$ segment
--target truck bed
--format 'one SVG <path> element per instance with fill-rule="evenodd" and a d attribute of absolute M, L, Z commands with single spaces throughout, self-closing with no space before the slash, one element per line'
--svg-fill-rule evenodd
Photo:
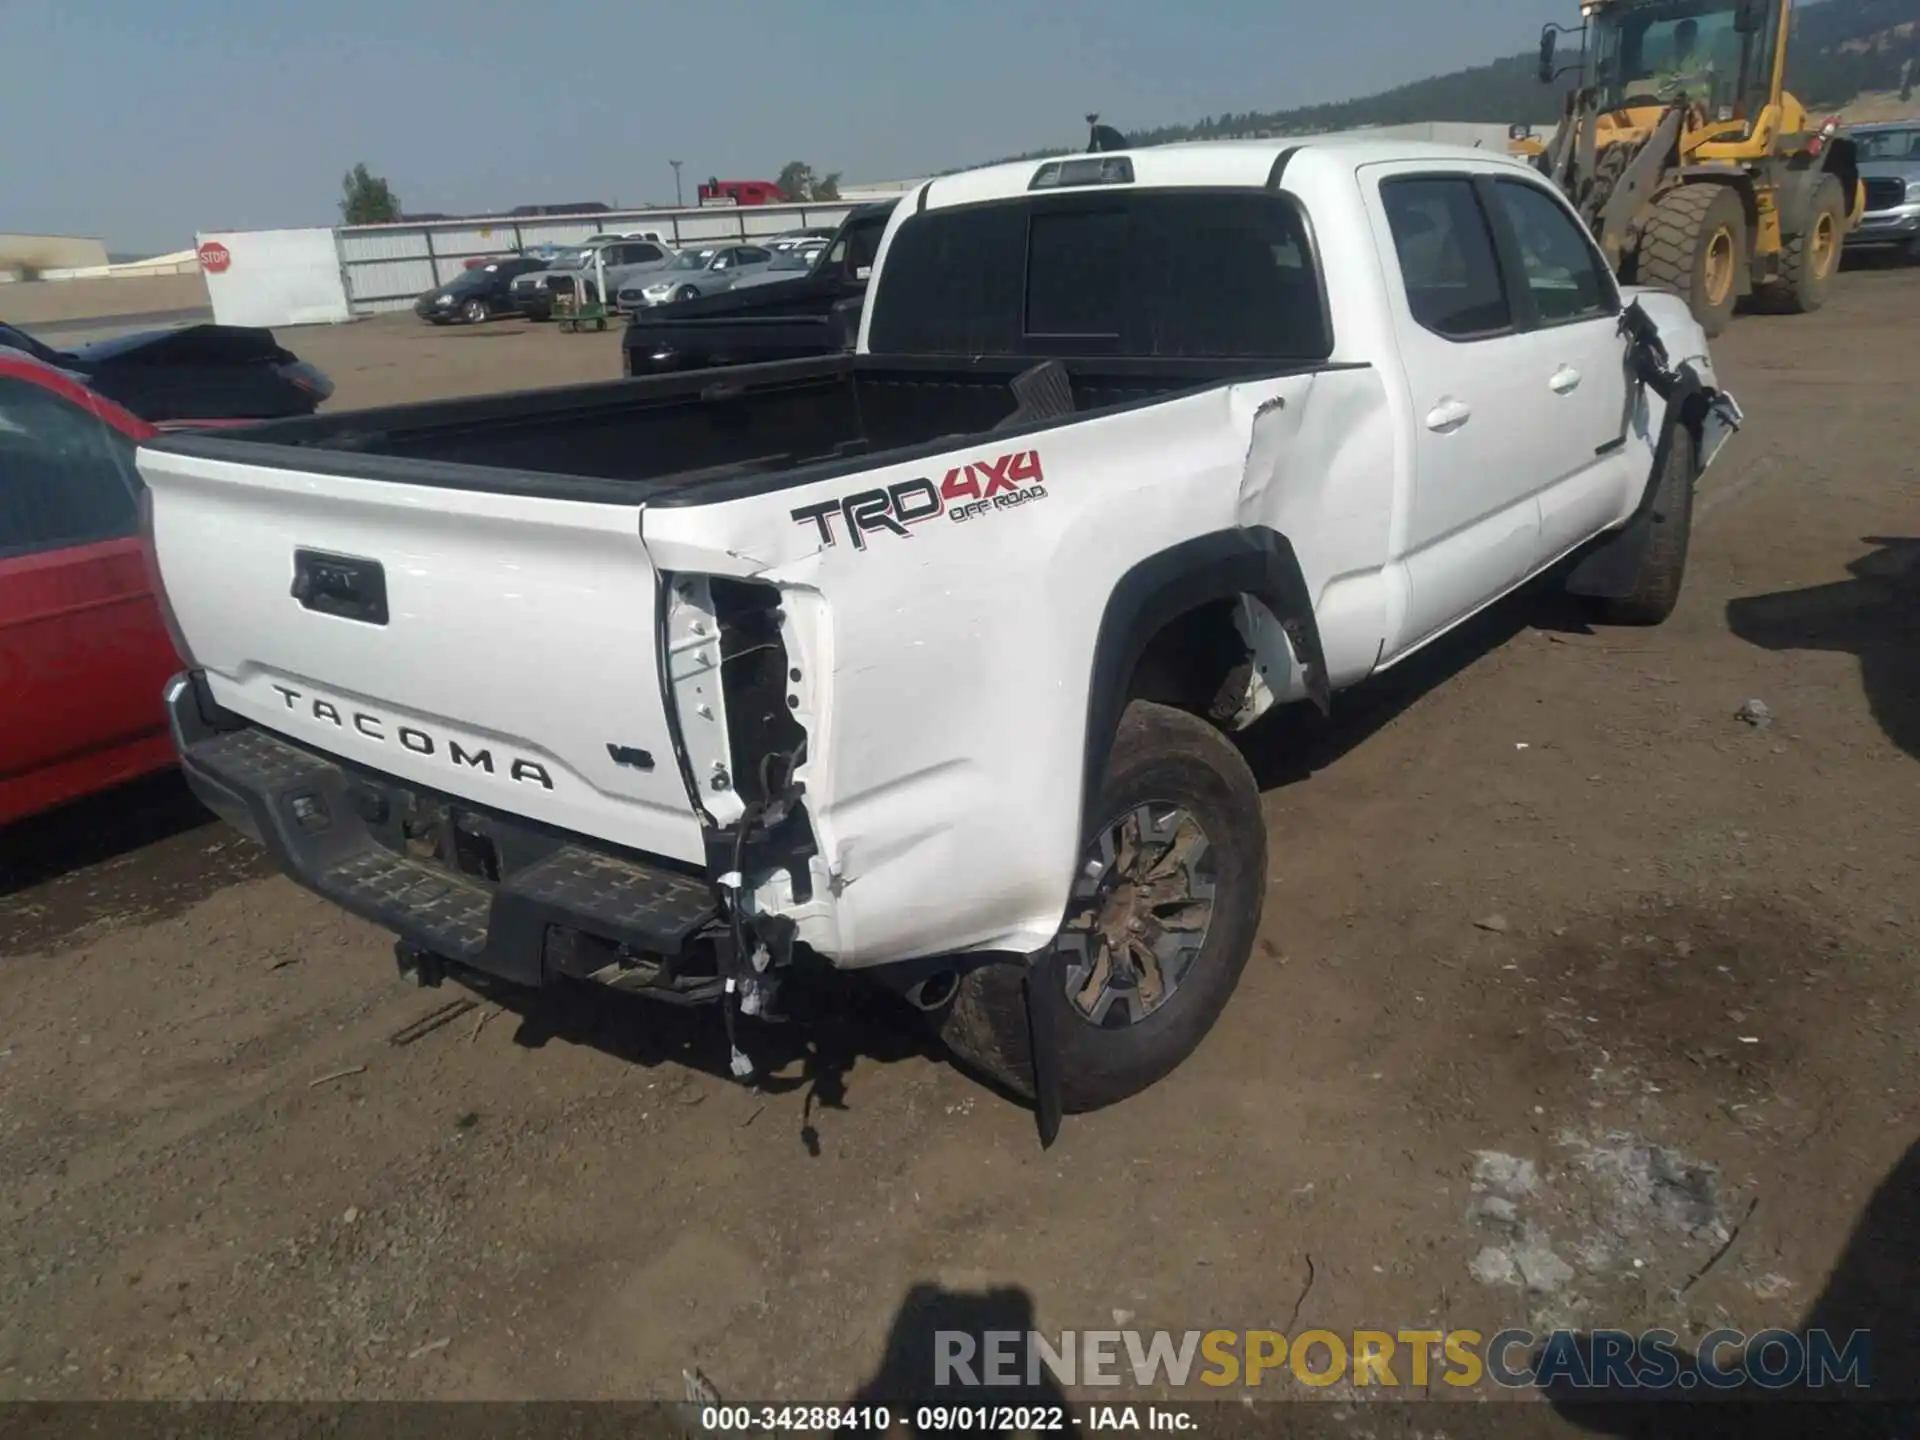
<path fill-rule="evenodd" d="M 768 364 L 337 413 L 247 427 L 219 437 L 168 437 L 151 448 L 352 477 L 593 501 L 674 505 L 764 492 L 872 466 L 883 452 L 896 463 L 1002 426 L 1011 435 L 1247 378 L 1246 361 L 1066 359 L 1074 413 L 1033 419 L 1019 415 L 1011 381 L 1036 363 L 1028 355 L 974 359 L 834 355 Z M 300 454 L 275 456 L 261 447 L 291 447 Z M 1269 362 L 1254 373 L 1277 373 Z"/>

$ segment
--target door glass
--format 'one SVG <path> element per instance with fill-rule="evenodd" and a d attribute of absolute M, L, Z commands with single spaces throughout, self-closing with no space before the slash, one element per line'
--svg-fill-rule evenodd
<path fill-rule="evenodd" d="M 1512 327 L 1511 307 L 1503 288 L 1491 231 L 1469 177 L 1389 180 L 1381 184 L 1381 195 L 1395 243 L 1411 313 L 1421 326 L 1451 340 L 1463 341 L 1504 333 Z"/>
<path fill-rule="evenodd" d="M 1615 293 L 1600 258 L 1577 221 L 1557 200 L 1535 185 L 1520 181 L 1500 180 L 1495 187 L 1502 208 L 1513 229 L 1523 261 L 1527 284 L 1541 323 L 1551 325 L 1594 318 L 1611 313 Z"/>
<path fill-rule="evenodd" d="M 0 559 L 132 535 L 137 527 L 137 478 L 132 461 L 132 443 L 95 416 L 48 391 L 17 378 L 0 376 Z"/>

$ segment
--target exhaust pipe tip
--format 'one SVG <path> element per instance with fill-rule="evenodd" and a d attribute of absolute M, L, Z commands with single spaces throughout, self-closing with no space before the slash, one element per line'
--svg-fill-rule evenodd
<path fill-rule="evenodd" d="M 929 1012 L 943 1008 L 953 999 L 958 987 L 958 974 L 953 971 L 945 969 L 911 986 L 906 993 L 907 1000 L 918 1009 Z"/>

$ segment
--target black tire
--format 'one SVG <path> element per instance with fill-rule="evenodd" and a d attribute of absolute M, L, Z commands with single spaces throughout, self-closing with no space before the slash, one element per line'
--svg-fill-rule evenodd
<path fill-rule="evenodd" d="M 1778 287 L 1781 303 L 1789 313 L 1811 313 L 1823 307 L 1840 268 L 1849 209 L 1844 187 L 1838 177 L 1830 174 L 1819 182 L 1805 229 L 1783 245 Z"/>
<path fill-rule="evenodd" d="M 699 298 L 700 293 L 697 288 L 691 285 L 683 285 L 674 294 L 672 298 L 679 303 Z"/>
<path fill-rule="evenodd" d="M 1667 288 L 1684 298 L 1709 339 L 1720 335 L 1731 321 L 1741 287 L 1739 278 L 1751 270 L 1745 210 L 1737 192 L 1727 185 L 1705 182 L 1680 186 L 1660 199 L 1642 235 L 1637 252 L 1636 279 L 1640 284 Z M 1723 261 L 1731 265 L 1721 295 L 1710 296 L 1710 270 Z M 1731 256 L 1726 256 L 1722 246 L 1731 246 Z"/>
<path fill-rule="evenodd" d="M 467 301 L 461 311 L 463 320 L 469 324 L 483 323 L 490 318 L 490 311 L 486 302 L 478 298 Z"/>
<path fill-rule="evenodd" d="M 1696 445 L 1692 432 L 1683 425 L 1676 430 L 1646 523 L 1650 526 L 1650 538 L 1632 589 L 1628 594 L 1599 602 L 1600 619 L 1609 624 L 1643 626 L 1661 625 L 1673 612 L 1681 595 L 1688 559 L 1695 485 Z"/>
<path fill-rule="evenodd" d="M 1100 1028 L 1069 1002 L 1064 987 L 1046 995 L 1061 1042 L 1062 1100 L 1067 1112 L 1085 1112 L 1116 1103 L 1163 1079 L 1197 1049 L 1231 999 L 1254 943 L 1267 885 L 1267 844 L 1257 785 L 1243 757 L 1218 730 L 1186 712 L 1137 700 L 1124 712 L 1086 830 L 1090 843 L 1112 818 L 1157 801 L 1186 809 L 1207 835 L 1214 864 L 1212 918 L 1190 970 L 1157 1008 L 1121 1028 Z M 973 970 L 962 977 L 952 1001 L 937 1019 L 940 1036 L 961 1064 L 1028 1100 L 1034 1093 L 1023 967 L 1004 964 Z"/>

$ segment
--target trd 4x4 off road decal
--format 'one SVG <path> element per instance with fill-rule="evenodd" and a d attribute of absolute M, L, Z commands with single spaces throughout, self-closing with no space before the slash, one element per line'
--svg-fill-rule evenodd
<path fill-rule="evenodd" d="M 979 461 L 948 471 L 941 483 L 922 477 L 791 510 L 794 523 L 815 526 L 824 546 L 836 545 L 835 516 L 841 518 L 846 535 L 856 549 L 866 549 L 866 535 L 885 531 L 907 538 L 910 526 L 945 515 L 953 522 L 964 522 L 994 511 L 1012 508 L 1046 498 L 1042 466 L 1036 450 L 1007 453 L 991 461 Z"/>

